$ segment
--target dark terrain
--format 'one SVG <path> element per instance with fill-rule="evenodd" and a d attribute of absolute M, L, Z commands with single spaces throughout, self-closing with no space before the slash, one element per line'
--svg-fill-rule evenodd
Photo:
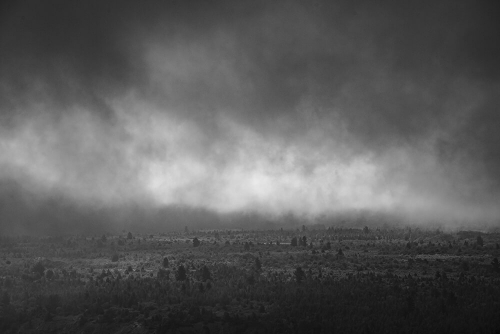
<path fill-rule="evenodd" d="M 500 234 L 464 231 L 451 233 L 418 229 L 351 229 L 330 227 L 322 230 L 300 229 L 296 230 L 240 231 L 233 230 L 189 231 L 143 235 L 126 232 L 116 235 L 49 237 L 4 237 L 0 239 L 0 333 L 318 333 L 461 333 L 498 333 L 500 329 L 500 271 L 498 262 Z"/>

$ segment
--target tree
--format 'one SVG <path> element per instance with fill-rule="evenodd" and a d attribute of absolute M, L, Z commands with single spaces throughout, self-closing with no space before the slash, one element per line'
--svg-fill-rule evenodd
<path fill-rule="evenodd" d="M 245 242 L 244 246 L 244 250 L 247 251 L 249 251 L 250 247 L 250 244 L 247 242 Z"/>
<path fill-rule="evenodd" d="M 291 242 L 291 246 L 295 246 L 293 247 L 297 246 L 297 238 L 295 237 L 293 238 L 292 238 Z"/>
<path fill-rule="evenodd" d="M 257 257 L 255 260 L 255 267 L 256 271 L 261 271 L 262 267 L 262 265 L 260 259 Z"/>
<path fill-rule="evenodd" d="M 303 236 L 300 243 L 301 246 L 307 247 L 307 240 L 306 236 Z"/>
<path fill-rule="evenodd" d="M 203 265 L 202 272 L 202 281 L 204 282 L 211 279 L 211 274 L 209 270 L 206 265 L 204 267 Z"/>
<path fill-rule="evenodd" d="M 107 237 L 103 234 L 101 238 L 102 243 L 103 242 L 106 242 L 107 241 Z"/>
<path fill-rule="evenodd" d="M 338 251 L 338 256 L 344 256 L 344 254 L 341 248 L 339 248 Z"/>
<path fill-rule="evenodd" d="M 113 262 L 117 262 L 119 259 L 119 255 L 116 253 L 112 255 L 111 261 Z"/>
<path fill-rule="evenodd" d="M 176 279 L 179 281 L 185 281 L 187 279 L 186 270 L 184 266 L 182 265 L 180 265 L 176 273 Z"/>
<path fill-rule="evenodd" d="M 491 264 L 494 271 L 499 271 L 499 262 L 498 258 L 495 257 L 492 261 Z"/>
<path fill-rule="evenodd" d="M 477 245 L 481 247 L 485 244 L 484 243 L 483 239 L 479 234 L 476 239 Z"/>
<path fill-rule="evenodd" d="M 128 232 L 127 237 L 127 239 L 133 239 L 133 236 L 131 232 Z"/>
<path fill-rule="evenodd" d="M 294 275 L 297 282 L 299 285 L 305 278 L 305 274 L 301 267 L 297 267 L 295 271 L 294 270 Z"/>
<path fill-rule="evenodd" d="M 367 234 L 369 233 L 369 229 L 366 225 L 363 229 L 363 231 L 366 235 Z"/>
<path fill-rule="evenodd" d="M 164 268 L 170 267 L 169 266 L 169 261 L 167 257 L 164 257 L 163 260 L 162 264 Z"/>
<path fill-rule="evenodd" d="M 196 247 L 200 246 L 200 242 L 198 238 L 196 236 L 193 240 L 193 246 Z"/>

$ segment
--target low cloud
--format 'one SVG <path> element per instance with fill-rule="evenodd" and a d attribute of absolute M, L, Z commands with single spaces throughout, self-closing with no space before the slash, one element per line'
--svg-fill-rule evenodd
<path fill-rule="evenodd" d="M 139 8 L 133 2 L 101 4 L 89 1 L 76 10 L 62 1 L 27 7 L 15 3 L 4 10 L 0 38 L 0 179 L 5 182 L 13 181 L 29 198 L 41 199 L 60 197 L 85 211 L 133 206 L 146 211 L 173 205 L 202 208 L 221 213 L 256 212 L 274 216 L 289 213 L 311 217 L 354 209 L 397 213 L 415 220 L 496 224 L 500 216 L 497 204 L 500 197 L 498 117 L 499 67 L 491 59 L 500 52 L 494 48 L 492 31 L 498 26 L 487 5 L 468 2 L 441 4 L 428 3 L 375 6 L 364 1 L 308 4 L 300 2 L 259 3 L 251 7 L 222 1 L 209 6 L 201 4 L 190 9 L 183 5 L 147 3 Z"/>

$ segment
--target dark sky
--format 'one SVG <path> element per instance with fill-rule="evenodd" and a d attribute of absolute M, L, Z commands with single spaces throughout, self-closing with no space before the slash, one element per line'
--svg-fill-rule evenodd
<path fill-rule="evenodd" d="M 0 10 L 0 170 L 2 231 L 23 220 L 25 208 L 51 207 L 60 202 L 87 212 L 131 206 L 151 211 L 167 205 L 180 205 L 223 212 L 255 211 L 266 214 L 297 213 L 311 216 L 355 209 L 403 213 L 416 219 L 453 222 L 464 221 L 500 224 L 500 19 L 497 1 L 360 1 L 64 1 L 4 1 Z M 63 219 L 79 221 L 62 209 Z"/>

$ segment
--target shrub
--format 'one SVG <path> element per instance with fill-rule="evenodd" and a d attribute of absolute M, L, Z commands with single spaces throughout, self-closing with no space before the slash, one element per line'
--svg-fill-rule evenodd
<path fill-rule="evenodd" d="M 307 240 L 306 236 L 303 236 L 301 240 L 300 238 L 300 246 L 307 247 Z"/>
<path fill-rule="evenodd" d="M 460 267 L 461 265 L 461 269 L 464 271 L 469 271 L 470 267 L 468 262 L 466 261 L 462 261 Z"/>
<path fill-rule="evenodd" d="M 498 257 L 497 259 L 496 257 L 492 260 L 491 265 L 494 271 L 499 271 L 499 262 Z"/>
<path fill-rule="evenodd" d="M 54 273 L 53 271 L 49 269 L 49 271 L 48 269 L 45 273 L 45 277 L 50 280 L 54 277 Z"/>
<path fill-rule="evenodd" d="M 193 246 L 196 247 L 200 246 L 200 242 L 198 238 L 196 236 L 193 240 Z"/>
<path fill-rule="evenodd" d="M 484 244 L 483 238 L 479 235 L 478 235 L 476 239 L 476 241 L 477 245 L 482 247 Z"/>
<path fill-rule="evenodd" d="M 185 281 L 187 279 L 186 270 L 184 266 L 182 265 L 180 265 L 176 273 L 176 280 L 181 281 Z"/>
<path fill-rule="evenodd" d="M 60 306 L 61 304 L 61 299 L 59 295 L 57 294 L 50 294 L 47 303 L 47 309 L 52 312 L 54 312 L 56 308 Z"/>
<path fill-rule="evenodd" d="M 163 278 L 168 279 L 169 277 L 169 271 L 164 269 L 160 268 L 158 272 L 157 277 L 161 279 Z"/>
<path fill-rule="evenodd" d="M 39 276 L 43 276 L 45 269 L 45 268 L 41 262 L 38 262 L 33 266 L 32 271 L 33 272 L 39 274 Z"/>
<path fill-rule="evenodd" d="M 117 262 L 119 259 L 119 255 L 116 253 L 112 255 L 111 261 L 113 262 Z"/>
<path fill-rule="evenodd" d="M 246 279 L 248 284 L 250 285 L 254 285 L 256 282 L 255 277 L 252 275 L 251 275 L 246 278 L 248 279 Z"/>
<path fill-rule="evenodd" d="M 301 267 L 297 267 L 295 271 L 294 270 L 294 274 L 296 281 L 296 282 L 300 284 L 304 279 L 305 278 L 305 274 L 302 268 Z"/>

